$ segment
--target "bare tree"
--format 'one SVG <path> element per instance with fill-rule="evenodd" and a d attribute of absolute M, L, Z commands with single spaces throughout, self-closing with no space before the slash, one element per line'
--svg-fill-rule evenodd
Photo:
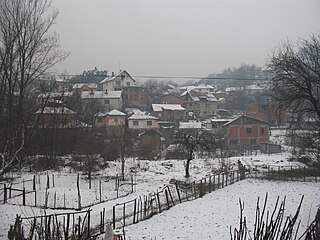
<path fill-rule="evenodd" d="M 214 135 L 210 132 L 203 129 L 190 129 L 192 130 L 187 130 L 178 132 L 177 136 L 176 141 L 182 149 L 183 150 L 185 151 L 187 155 L 187 159 L 185 169 L 185 175 L 187 178 L 190 177 L 190 170 L 189 172 L 190 163 L 194 158 L 194 154 L 198 151 L 214 152 L 216 151 L 217 147 L 217 141 Z"/>
<path fill-rule="evenodd" d="M 4 173 L 15 163 L 21 163 L 21 156 L 27 139 L 26 130 L 26 126 L 30 123 L 32 114 L 35 112 L 29 101 L 33 98 L 31 88 L 31 83 L 38 79 L 53 66 L 66 58 L 68 54 L 61 51 L 60 48 L 58 35 L 50 31 L 58 15 L 57 11 L 51 7 L 51 0 L 4 0 L 0 2 L 0 102 L 1 150 L 0 148 L 2 164 L 0 174 Z"/>
<path fill-rule="evenodd" d="M 292 126 L 296 129 L 304 129 L 304 135 L 307 134 L 309 139 L 311 140 L 309 146 L 319 154 L 320 152 L 320 145 L 319 141 L 320 137 L 320 35 L 316 36 L 313 34 L 309 40 L 302 40 L 295 45 L 294 45 L 289 42 L 284 43 L 278 47 L 269 61 L 268 65 L 274 75 L 271 82 L 272 86 L 272 97 L 282 110 L 286 109 L 291 113 Z"/>

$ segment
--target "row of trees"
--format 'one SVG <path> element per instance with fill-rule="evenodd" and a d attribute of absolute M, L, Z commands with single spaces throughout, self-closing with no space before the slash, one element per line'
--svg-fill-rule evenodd
<path fill-rule="evenodd" d="M 0 107 L 0 136 L 1 167 L 0 174 L 9 170 L 11 166 L 15 163 L 21 164 L 24 147 L 27 140 L 26 129 L 30 122 L 31 117 L 35 110 L 34 98 L 32 88 L 33 82 L 46 72 L 53 66 L 67 57 L 67 53 L 61 51 L 58 36 L 51 29 L 58 15 L 57 11 L 51 7 L 51 1 L 47 0 L 30 0 L 26 1 L 14 0 L 9 1 L 0 1 Z"/>

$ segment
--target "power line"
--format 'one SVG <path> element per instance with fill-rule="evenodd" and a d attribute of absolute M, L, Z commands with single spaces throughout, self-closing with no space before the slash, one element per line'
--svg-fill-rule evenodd
<path fill-rule="evenodd" d="M 206 80 L 204 79 L 213 80 L 233 80 L 250 81 L 267 81 L 271 79 L 265 78 L 247 78 L 229 77 L 201 77 L 183 76 L 133 76 L 133 77 L 137 78 L 141 78 L 158 79 L 191 79 L 196 80 L 194 79 Z"/>

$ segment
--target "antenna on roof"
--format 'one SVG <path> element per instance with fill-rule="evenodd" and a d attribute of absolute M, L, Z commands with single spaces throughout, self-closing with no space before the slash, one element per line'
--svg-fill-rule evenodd
<path fill-rule="evenodd" d="M 121 70 L 121 62 L 120 61 L 118 62 L 119 68 L 119 73 Z"/>

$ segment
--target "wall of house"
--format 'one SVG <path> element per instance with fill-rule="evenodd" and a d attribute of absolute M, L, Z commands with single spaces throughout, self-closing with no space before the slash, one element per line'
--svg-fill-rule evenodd
<path fill-rule="evenodd" d="M 268 125 L 263 125 L 257 124 L 259 125 L 231 125 L 227 126 L 226 137 L 228 141 L 228 143 L 232 145 L 236 143 L 237 141 L 237 145 L 258 145 L 262 143 L 268 143 L 269 139 L 269 129 Z M 245 129 L 251 129 L 250 133 Z M 255 143 L 251 141 L 255 140 Z"/>
<path fill-rule="evenodd" d="M 160 103 L 165 104 L 180 104 L 182 105 L 183 103 L 183 99 L 180 98 L 172 94 L 167 94 L 169 95 L 161 96 L 160 99 Z"/>
<path fill-rule="evenodd" d="M 129 119 L 128 121 L 128 125 L 129 129 L 158 129 L 159 127 L 157 120 L 153 119 L 143 119 L 137 120 Z M 136 121 L 138 122 L 138 125 L 134 125 L 135 120 Z M 151 125 L 148 125 L 147 121 L 151 121 Z"/>
<path fill-rule="evenodd" d="M 105 119 L 105 121 L 106 125 L 110 126 L 114 126 L 125 125 L 125 118 L 127 117 L 123 116 L 113 116 L 107 115 Z"/>

